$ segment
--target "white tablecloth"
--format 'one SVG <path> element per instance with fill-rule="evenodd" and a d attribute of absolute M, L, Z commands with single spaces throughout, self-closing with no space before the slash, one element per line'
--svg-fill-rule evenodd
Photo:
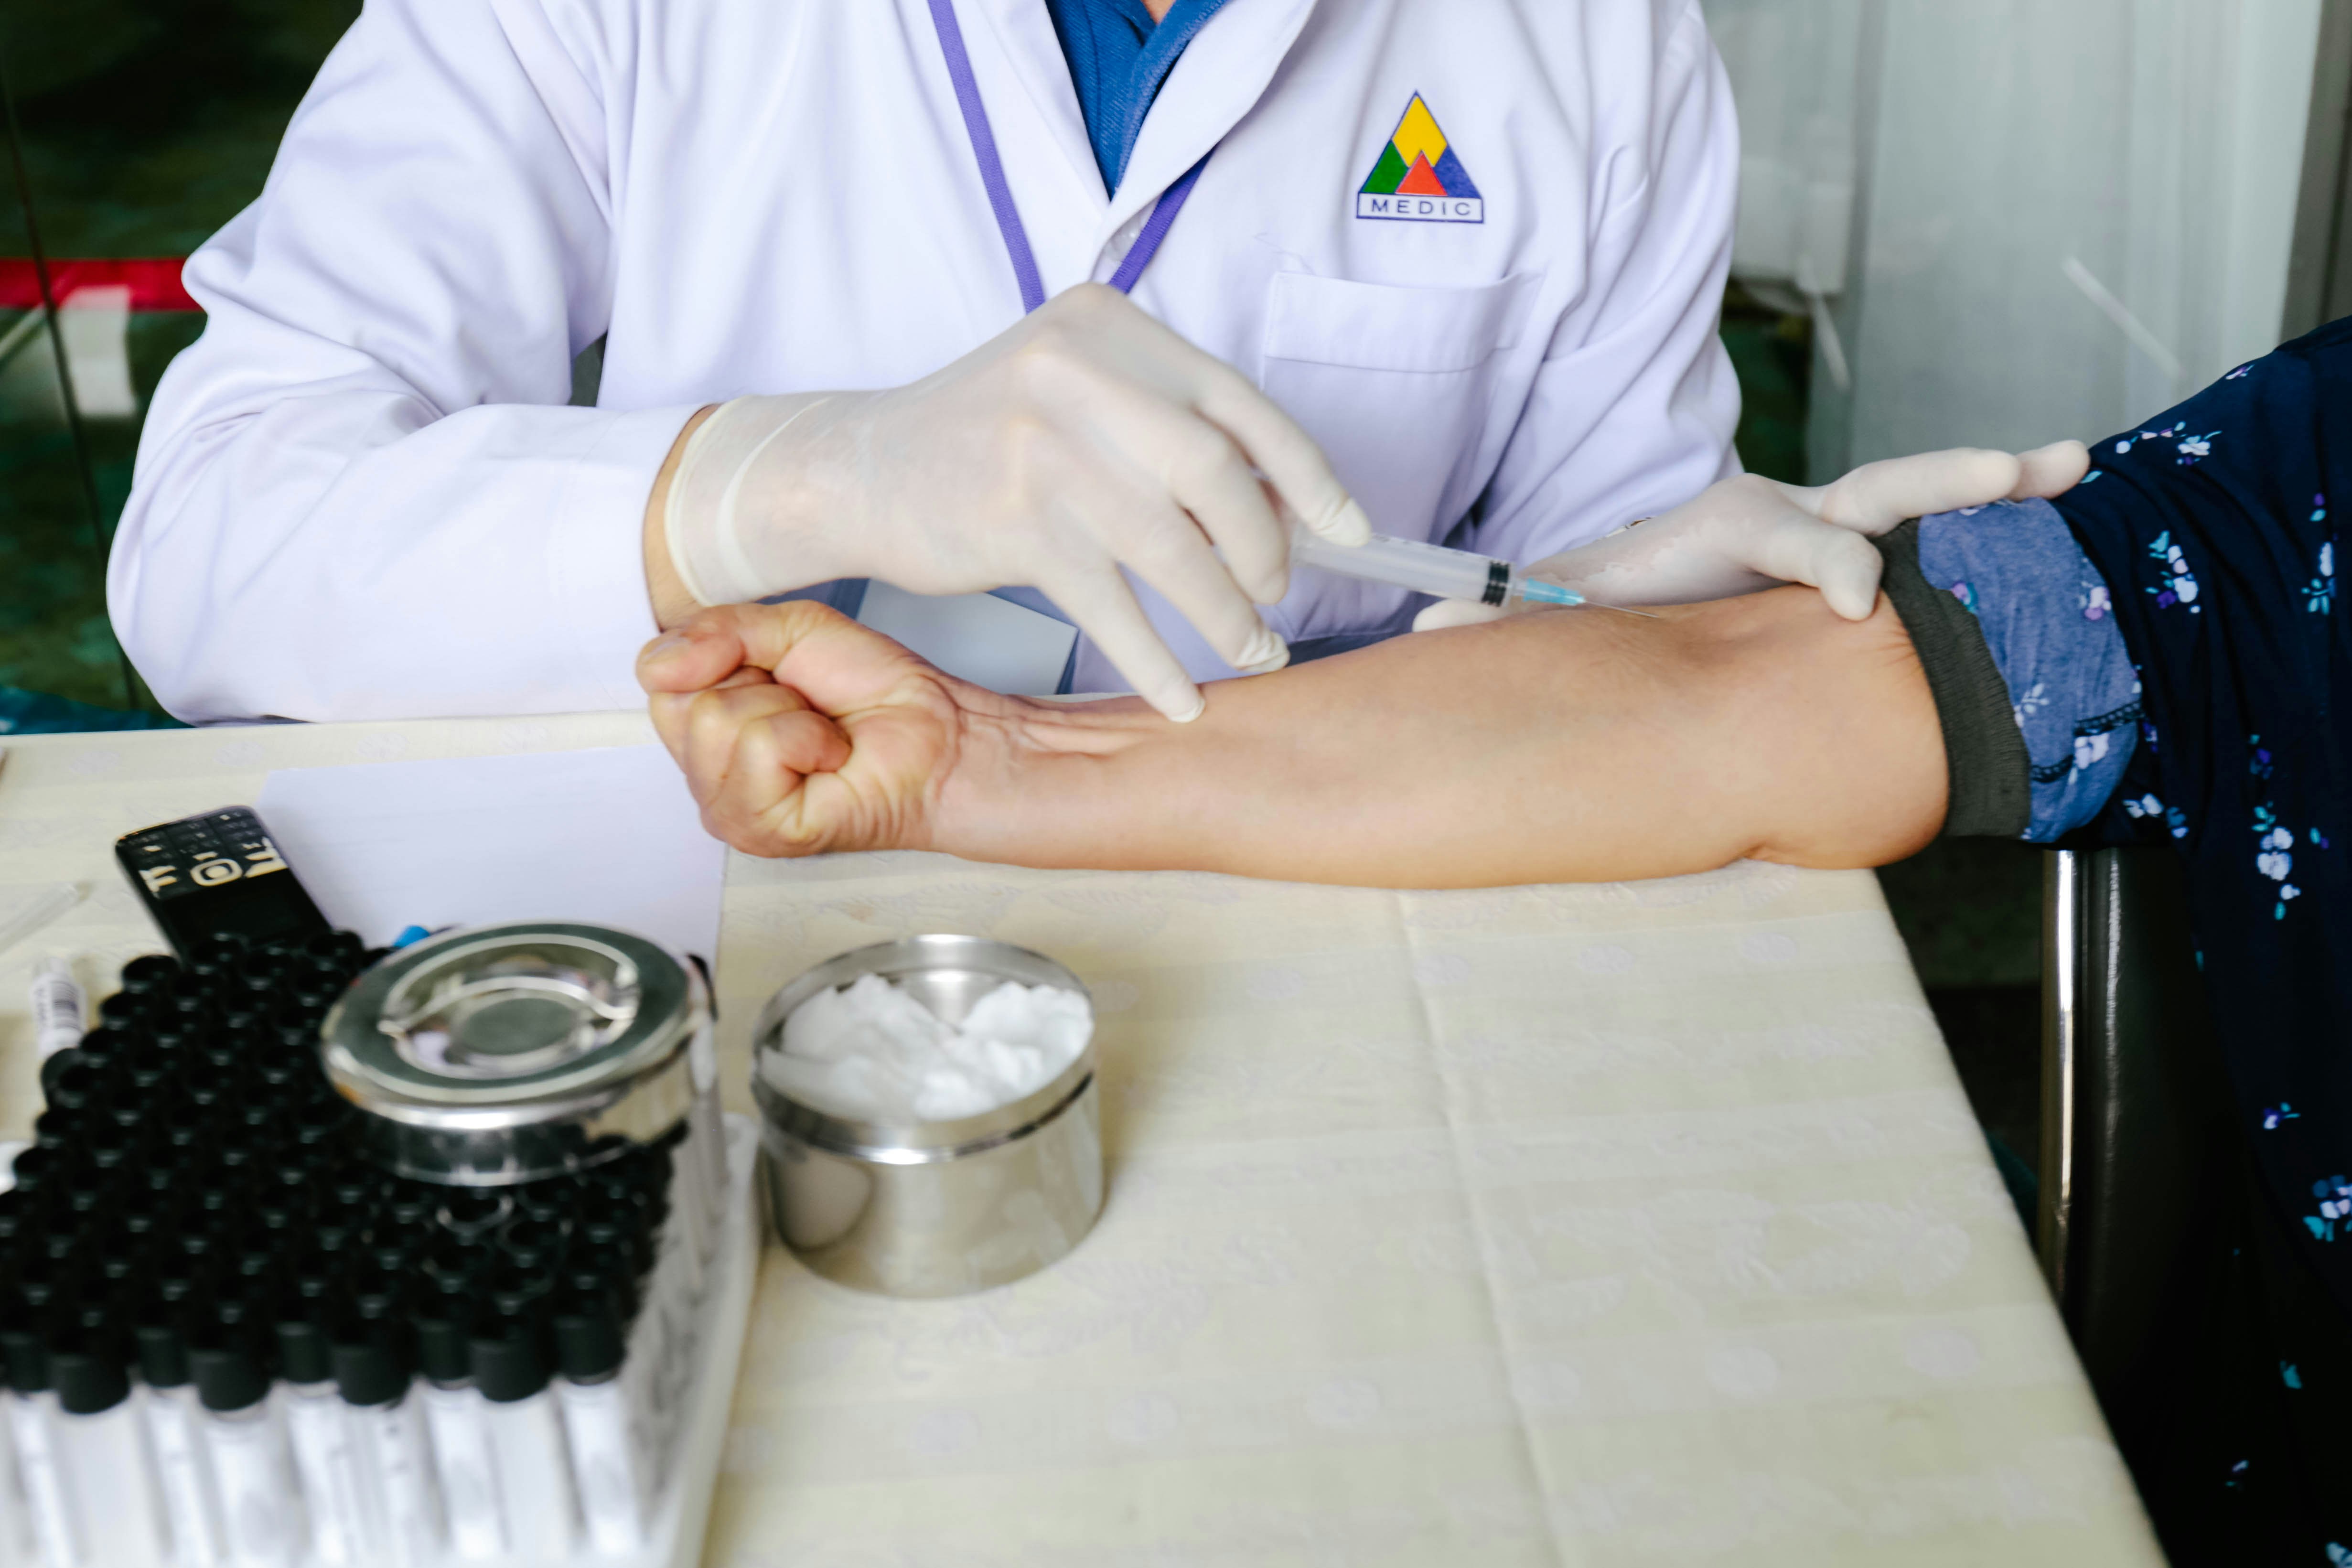
<path fill-rule="evenodd" d="M 1085 978 L 1098 1002 L 1110 1200 L 1095 1235 L 1056 1268 L 1010 1289 L 945 1303 L 886 1302 L 824 1283 L 771 1247 L 739 1387 L 708 1561 L 796 1568 L 1176 1568 L 1180 1565 L 1631 1563 L 2093 1564 L 2160 1562 L 1871 878 L 1749 866 L 1670 882 L 1426 894 L 1314 889 L 1204 876 L 1029 872 L 910 854 L 731 864 L 719 972 L 730 1104 L 740 1110 L 750 1020 L 772 989 L 835 951 L 926 930 L 984 932 L 1052 953 Z M 159 945 L 110 860 L 120 832 L 254 796 L 269 767 L 640 742 L 641 720 L 604 716 L 19 739 L 0 775 L 0 889 L 73 878 L 97 891 L 62 922 L 0 958 L 0 1136 L 20 1131 L 37 1108 L 24 986 L 34 955 L 72 950 L 96 994 L 123 958 Z"/>

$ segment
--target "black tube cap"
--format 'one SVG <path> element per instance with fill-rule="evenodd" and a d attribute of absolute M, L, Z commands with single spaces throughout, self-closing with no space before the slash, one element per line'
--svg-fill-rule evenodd
<path fill-rule="evenodd" d="M 44 1104 L 63 1109 L 79 1109 L 79 1105 L 68 1106 L 58 1097 L 56 1085 L 62 1082 L 76 1086 L 67 1091 L 79 1100 L 98 1090 L 104 1081 L 104 1074 L 99 1058 L 79 1046 L 58 1052 L 41 1062 L 38 1072 Z"/>
<path fill-rule="evenodd" d="M 266 1396 L 270 1384 L 258 1361 L 242 1342 L 230 1342 L 190 1347 L 188 1363 L 200 1401 L 206 1409 L 223 1413 L 247 1409 Z"/>
<path fill-rule="evenodd" d="M 99 1279 L 110 1288 L 121 1288 L 144 1272 L 149 1262 L 149 1248 L 142 1237 L 130 1229 L 126 1225 L 110 1230 L 100 1237 L 94 1259 Z"/>
<path fill-rule="evenodd" d="M 113 1069 L 119 1079 L 131 1090 L 142 1095 L 153 1090 L 179 1068 L 181 1059 L 172 1047 L 177 1041 L 166 1042 L 160 1035 L 132 1045 L 121 1055 Z"/>
<path fill-rule="evenodd" d="M 176 1306 L 195 1297 L 210 1277 L 204 1257 L 191 1255 L 180 1247 L 165 1247 L 155 1255 L 151 1276 L 152 1300 L 164 1306 Z"/>
<path fill-rule="evenodd" d="M 71 1148 L 84 1136 L 91 1121 L 76 1112 L 54 1108 L 44 1111 L 34 1120 L 32 1142 L 34 1147 L 45 1150 L 60 1150 Z"/>
<path fill-rule="evenodd" d="M 519 1322 L 495 1337 L 478 1336 L 469 1340 L 469 1361 L 477 1390 L 494 1403 L 509 1403 L 530 1397 L 546 1388 L 551 1373 L 537 1333 Z"/>
<path fill-rule="evenodd" d="M 189 955 L 185 966 L 191 974 L 207 977 L 233 969 L 243 958 L 247 951 L 247 940 L 235 932 L 217 932 L 200 941 Z"/>
<path fill-rule="evenodd" d="M 52 1176 L 63 1168 L 62 1152 L 34 1147 L 20 1150 L 14 1157 L 11 1166 L 14 1190 L 24 1194 L 29 1199 L 40 1194 Z"/>
<path fill-rule="evenodd" d="M 229 1265 L 238 1278 L 251 1288 L 259 1289 L 275 1282 L 281 1273 L 275 1237 L 258 1224 L 253 1224 L 236 1238 L 227 1253 Z"/>
<path fill-rule="evenodd" d="M 295 1003 L 314 1015 L 312 1035 L 315 1039 L 315 1015 L 319 1014 L 347 987 L 347 977 L 341 968 L 331 964 L 316 964 L 307 971 L 298 970 L 289 976 L 291 995 Z"/>
<path fill-rule="evenodd" d="M 307 1384 L 329 1381 L 334 1374 L 329 1335 L 322 1325 L 298 1318 L 278 1320 L 275 1329 L 280 1374 L 289 1383 Z"/>
<path fill-rule="evenodd" d="M 632 1273 L 642 1273 L 652 1263 L 653 1252 L 650 1238 L 644 1232 L 614 1216 L 602 1215 L 583 1222 L 576 1231 L 579 1241 L 588 1247 L 626 1258 Z"/>
<path fill-rule="evenodd" d="M 429 1380 L 443 1384 L 465 1383 L 471 1375 L 471 1362 L 467 1340 L 468 1323 L 462 1311 L 454 1305 L 446 1309 L 417 1313 L 411 1320 L 415 1332 L 418 1370 Z"/>
<path fill-rule="evenodd" d="M 413 1235 L 380 1232 L 372 1233 L 359 1255 L 371 1266 L 384 1272 L 397 1274 L 407 1272 L 415 1259 L 417 1250 Z"/>
<path fill-rule="evenodd" d="M 7 1384 L 18 1394 L 29 1395 L 44 1392 L 51 1386 L 47 1352 L 39 1334 L 29 1327 L 12 1326 L 0 1329 L 0 1358 L 5 1358 Z"/>
<path fill-rule="evenodd" d="M 352 1321 L 391 1328 L 401 1322 L 405 1280 L 404 1277 L 364 1268 L 347 1279 L 345 1298 Z"/>
<path fill-rule="evenodd" d="M 315 1002 L 299 998 L 295 1001 L 282 1005 L 269 1015 L 268 1034 L 277 1046 L 289 1050 L 316 1050 L 319 1046 L 319 1009 Z"/>
<path fill-rule="evenodd" d="M 73 1415 L 91 1415 L 111 1409 L 129 1396 L 130 1384 L 125 1365 L 110 1343 L 97 1339 L 53 1350 L 49 1357 L 50 1373 L 64 1412 Z"/>
<path fill-rule="evenodd" d="M 564 1251 L 566 1237 L 559 1226 L 545 1221 L 523 1220 L 509 1226 L 500 1240 L 500 1247 L 506 1258 L 518 1268 L 526 1269 L 550 1268 L 559 1261 Z"/>
<path fill-rule="evenodd" d="M 215 987 L 209 976 L 184 973 L 159 989 L 158 994 L 164 998 L 169 1013 L 186 1018 L 199 1018 L 212 1012 L 215 1006 Z"/>
<path fill-rule="evenodd" d="M 307 1152 L 316 1151 L 321 1158 L 334 1152 L 333 1146 L 351 1129 L 352 1122 L 351 1107 L 330 1093 L 324 1096 L 306 1098 L 298 1110 L 295 1134 L 298 1146 Z"/>
<path fill-rule="evenodd" d="M 253 1064 L 253 1070 L 258 1080 L 275 1089 L 282 1089 L 317 1070 L 314 1048 L 299 1047 L 280 1047 L 258 1054 Z"/>
<path fill-rule="evenodd" d="M 541 1318 L 556 1282 L 552 1268 L 520 1267 L 503 1260 L 484 1277 L 482 1283 L 493 1311 L 502 1318 Z"/>
<path fill-rule="evenodd" d="M 121 991 L 98 1003 L 98 1016 L 101 1022 L 118 1020 L 127 1023 L 142 1022 L 150 1016 L 155 1005 L 150 994 Z"/>
<path fill-rule="evenodd" d="M 136 1159 L 144 1151 L 145 1142 L 130 1130 L 110 1122 L 103 1122 L 89 1131 L 84 1142 L 84 1147 L 93 1167 L 99 1172 L 111 1172 Z"/>
<path fill-rule="evenodd" d="M 132 1184 L 123 1195 L 118 1215 L 121 1227 L 126 1235 L 143 1242 L 152 1237 L 168 1221 L 174 1206 L 171 1194 L 166 1191 L 142 1184 Z"/>
<path fill-rule="evenodd" d="M 184 1387 L 191 1380 L 186 1340 L 176 1322 L 142 1322 L 133 1332 L 141 1378 L 152 1388 Z"/>
<path fill-rule="evenodd" d="M 120 976 L 120 988 L 124 993 L 142 994 L 169 984 L 180 973 L 180 965 L 174 958 L 164 954 L 146 954 L 132 960 L 123 965 Z"/>
<path fill-rule="evenodd" d="M 616 1373 L 625 1356 L 625 1345 L 621 1328 L 609 1299 L 593 1295 L 578 1295 L 566 1301 L 553 1318 L 558 1363 L 563 1375 L 576 1382 L 598 1382 Z"/>
<path fill-rule="evenodd" d="M 402 1179 L 383 1199 L 383 1212 L 394 1223 L 403 1227 L 421 1227 L 434 1217 L 439 1206 L 438 1195 L 421 1182 Z"/>
<path fill-rule="evenodd" d="M 510 1190 L 517 1215 L 526 1220 L 545 1223 L 557 1223 L 570 1218 L 578 1207 L 578 1188 L 569 1180 L 557 1179 L 528 1183 Z"/>
<path fill-rule="evenodd" d="M 313 1218 L 310 1229 L 311 1243 L 322 1253 L 340 1254 L 353 1250 L 364 1241 L 366 1213 L 364 1207 L 335 1205 L 321 1209 Z"/>
<path fill-rule="evenodd" d="M 363 940 L 355 932 L 340 930 L 317 934 L 307 940 L 299 951 L 306 955 L 339 968 L 347 968 L 359 963 L 364 950 Z"/>
<path fill-rule="evenodd" d="M 42 1081 L 45 1103 L 58 1111 L 73 1112 L 90 1108 L 104 1094 L 106 1075 L 79 1048 L 62 1052 L 43 1066 Z"/>
<path fill-rule="evenodd" d="M 331 1179 L 329 1188 L 330 1195 L 338 1205 L 354 1208 L 363 1208 L 374 1200 L 381 1190 L 386 1186 L 388 1179 L 380 1173 L 369 1169 L 354 1167 L 347 1169 Z"/>
<path fill-rule="evenodd" d="M 180 1082 L 180 1092 L 185 1101 L 196 1107 L 208 1109 L 227 1101 L 236 1089 L 236 1074 L 230 1067 L 206 1059 L 194 1064 L 184 1070 Z"/>
<path fill-rule="evenodd" d="M 331 1352 L 334 1378 L 342 1399 L 354 1405 L 378 1405 L 397 1400 L 408 1384 L 408 1373 L 395 1346 L 380 1341 L 334 1344 Z"/>

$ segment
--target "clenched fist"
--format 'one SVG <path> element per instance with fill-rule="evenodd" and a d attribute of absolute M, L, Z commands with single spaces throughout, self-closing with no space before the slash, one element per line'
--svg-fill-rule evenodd
<path fill-rule="evenodd" d="M 796 602 L 772 606 L 744 605 L 708 609 L 647 646 L 637 662 L 655 726 L 688 777 L 709 832 L 740 849 L 765 856 L 793 856 L 839 850 L 929 847 L 940 795 L 973 726 L 990 723 L 990 707 L 1013 703 L 947 676 L 896 643 L 818 604 Z"/>

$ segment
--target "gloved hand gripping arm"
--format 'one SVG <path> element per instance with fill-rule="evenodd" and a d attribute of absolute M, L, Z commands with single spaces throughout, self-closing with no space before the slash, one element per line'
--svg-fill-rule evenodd
<path fill-rule="evenodd" d="M 1087 284 L 1064 293 L 1007 331 L 928 378 L 894 390 L 737 397 L 689 426 L 648 506 L 646 551 L 657 616 L 667 627 L 703 605 L 740 603 L 842 577 L 877 577 L 917 594 L 947 595 L 1031 584 L 1051 596 L 1161 713 L 1181 721 L 1201 711 L 1201 693 L 1154 631 L 1120 571 L 1122 565 L 1165 595 L 1235 668 L 1260 672 L 1286 663 L 1288 651 L 1252 605 L 1277 601 L 1287 588 L 1289 519 L 1340 543 L 1361 542 L 1370 525 L 1311 438 L 1238 372 L 1185 342 L 1116 291 Z"/>
<path fill-rule="evenodd" d="M 1798 487 L 1750 474 L 1722 480 L 1673 510 L 1528 566 L 1529 575 L 1576 589 L 1596 602 L 1622 605 L 1696 603 L 1738 595 L 1788 582 L 1815 586 L 1840 617 L 1867 619 L 1875 605 L 1882 559 L 1869 540 L 1915 517 L 2000 500 L 2056 496 L 2074 487 L 2089 467 L 2087 450 L 2069 440 L 2019 456 L 1982 449 L 1951 449 L 1864 465 L 1826 487 Z M 1430 605 L 1415 620 L 1415 630 L 1427 630 L 1498 618 L 1504 611 L 1451 602 Z"/>

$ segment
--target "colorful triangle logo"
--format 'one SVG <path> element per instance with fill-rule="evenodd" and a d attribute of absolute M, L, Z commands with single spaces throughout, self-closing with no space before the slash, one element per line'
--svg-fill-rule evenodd
<path fill-rule="evenodd" d="M 1357 217 L 1436 222 L 1482 223 L 1484 215 L 1482 195 L 1421 95 L 1415 93 L 1357 195 Z"/>

